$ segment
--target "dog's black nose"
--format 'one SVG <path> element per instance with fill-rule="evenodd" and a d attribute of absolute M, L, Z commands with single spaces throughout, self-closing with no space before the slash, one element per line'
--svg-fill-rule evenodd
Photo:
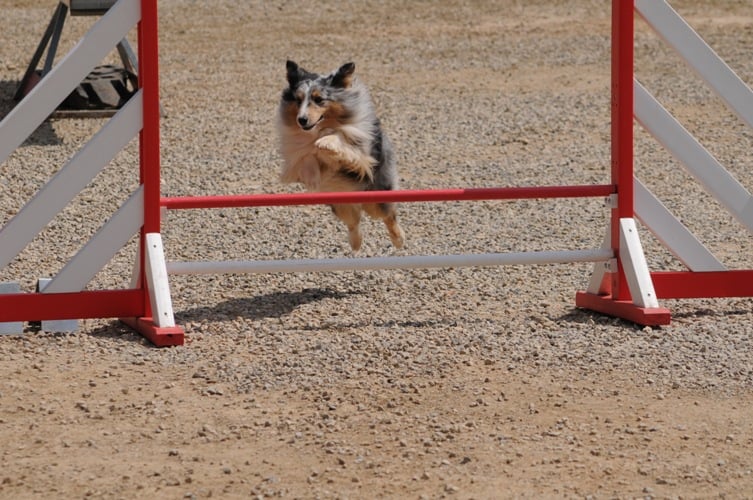
<path fill-rule="evenodd" d="M 301 127 L 305 127 L 308 125 L 308 121 L 307 117 L 303 116 L 299 117 L 298 118 L 298 122 Z"/>

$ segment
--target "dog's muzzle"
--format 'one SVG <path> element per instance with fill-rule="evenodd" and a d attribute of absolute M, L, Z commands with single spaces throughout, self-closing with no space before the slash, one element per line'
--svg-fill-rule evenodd
<path fill-rule="evenodd" d="M 314 128 L 323 118 L 323 115 L 320 119 L 313 123 L 309 123 L 309 121 L 307 117 L 303 116 L 299 116 L 297 120 L 298 123 L 300 127 L 304 130 L 308 131 Z"/>

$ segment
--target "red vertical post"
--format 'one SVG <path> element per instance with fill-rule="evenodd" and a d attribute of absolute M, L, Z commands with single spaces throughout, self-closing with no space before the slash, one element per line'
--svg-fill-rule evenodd
<path fill-rule="evenodd" d="M 630 300 L 630 295 L 626 282 L 623 268 L 619 258 L 619 223 L 621 218 L 633 218 L 634 211 L 633 171 L 634 71 L 634 0 L 612 0 L 612 55 L 611 78 L 611 173 L 612 181 L 617 187 L 617 205 L 611 212 L 611 241 L 612 247 L 618 257 L 618 271 L 612 274 L 612 298 L 619 300 Z"/>
<path fill-rule="evenodd" d="M 143 123 L 140 135 L 140 182 L 143 187 L 144 201 L 144 221 L 141 231 L 140 246 L 141 287 L 147 287 L 144 271 L 145 267 L 145 249 L 146 233 L 160 232 L 160 133 L 158 33 L 157 0 L 141 0 L 141 15 L 138 27 L 138 76 L 143 102 Z M 151 306 L 148 294 L 145 294 L 145 309 L 147 317 L 151 315 Z"/>
<path fill-rule="evenodd" d="M 143 127 L 140 133 L 140 180 L 144 188 L 144 232 L 149 233 L 160 232 L 160 126 L 158 36 L 157 0 L 141 0 L 141 18 L 138 31 L 139 45 L 139 84 L 143 94 Z"/>
<path fill-rule="evenodd" d="M 634 188 L 633 179 L 634 159 L 633 155 L 634 93 L 634 0 L 612 0 L 611 123 L 611 179 L 616 188 L 617 202 L 611 213 L 611 246 L 618 261 L 618 269 L 609 275 L 612 280 L 608 283 L 602 283 L 604 289 L 600 293 L 578 292 L 575 297 L 577 306 L 628 320 L 643 325 L 665 325 L 670 323 L 670 312 L 663 308 L 645 308 L 635 305 L 632 301 L 620 256 L 620 219 L 634 217 Z"/>
<path fill-rule="evenodd" d="M 153 322 L 150 300 L 150 293 L 145 275 L 145 251 L 146 233 L 160 233 L 160 127 L 158 33 L 157 0 L 141 0 L 141 13 L 138 29 L 139 87 L 142 92 L 143 106 L 142 114 L 143 122 L 140 134 L 140 183 L 143 188 L 144 202 L 144 221 L 141 229 L 140 252 L 141 270 L 139 287 L 143 290 L 145 314 L 141 317 L 121 318 L 122 321 L 140 333 L 157 346 L 168 346 L 183 345 L 185 332 L 178 326 L 159 327 Z"/>

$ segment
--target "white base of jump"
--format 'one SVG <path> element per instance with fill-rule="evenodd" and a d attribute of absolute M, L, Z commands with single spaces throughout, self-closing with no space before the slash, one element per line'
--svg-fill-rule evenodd
<path fill-rule="evenodd" d="M 66 333 L 77 332 L 79 329 L 79 321 L 75 319 L 66 319 L 62 320 L 47 320 L 41 321 L 41 330 L 47 332 Z M 44 293 L 53 280 L 52 278 L 38 278 L 37 291 Z M 49 288 L 46 292 L 50 292 Z"/>
<path fill-rule="evenodd" d="M 404 256 L 356 258 L 311 259 L 256 261 L 219 261 L 167 262 L 167 273 L 173 275 L 204 274 L 323 272 L 359 270 L 402 269 L 469 267 L 516 265 L 551 264 L 585 262 L 598 262 L 607 261 L 613 258 L 612 249 L 597 249 L 592 250 L 554 251 L 452 255 Z"/>

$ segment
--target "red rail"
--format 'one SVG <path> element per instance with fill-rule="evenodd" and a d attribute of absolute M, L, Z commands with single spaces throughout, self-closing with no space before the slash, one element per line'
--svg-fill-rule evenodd
<path fill-rule="evenodd" d="M 127 317 L 144 315 L 144 297 L 147 292 L 143 289 L 128 289 L 126 290 L 103 290 L 62 293 L 21 293 L 2 295 L 2 307 L 0 307 L 0 322 L 55 320 L 66 319 Z"/>
<path fill-rule="evenodd" d="M 607 196 L 616 192 L 615 185 L 586 185 L 582 186 L 558 186 L 491 188 L 473 188 L 420 190 L 336 192 L 279 194 L 220 195 L 216 196 L 172 197 L 161 197 L 160 205 L 169 209 L 190 209 L 306 205 L 352 203 L 419 202 L 496 200 L 594 197 Z"/>

